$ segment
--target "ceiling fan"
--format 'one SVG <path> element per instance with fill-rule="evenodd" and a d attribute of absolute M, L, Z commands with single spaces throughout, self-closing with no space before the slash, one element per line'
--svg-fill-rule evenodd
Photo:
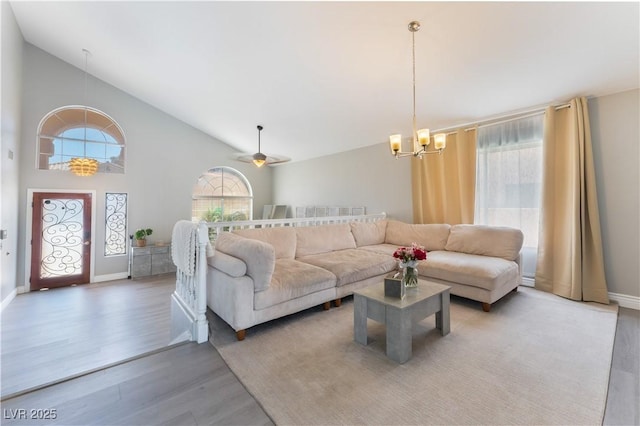
<path fill-rule="evenodd" d="M 268 155 L 261 152 L 261 132 L 263 128 L 262 124 L 257 126 L 258 132 L 258 151 L 254 154 L 250 155 L 244 154 L 237 157 L 236 160 L 243 162 L 255 164 L 257 167 L 261 167 L 266 164 L 269 165 L 282 163 L 290 161 L 290 158 L 282 156 L 276 155 Z"/>

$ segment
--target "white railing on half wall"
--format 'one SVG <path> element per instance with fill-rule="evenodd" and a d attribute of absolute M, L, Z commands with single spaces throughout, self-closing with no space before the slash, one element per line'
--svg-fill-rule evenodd
<path fill-rule="evenodd" d="M 176 274 L 176 289 L 172 295 L 171 314 L 171 343 L 187 340 L 195 341 L 202 343 L 208 341 L 208 323 L 206 317 L 206 283 L 207 263 L 208 227 L 204 221 L 196 225 L 196 238 L 190 243 L 195 246 L 190 248 L 195 255 L 195 266 L 192 274 L 177 267 Z"/>
<path fill-rule="evenodd" d="M 224 222 L 208 222 L 201 221 L 197 226 L 197 237 L 193 244 L 198 244 L 195 248 L 196 257 L 195 262 L 195 273 L 191 275 L 178 269 L 176 273 L 176 289 L 172 296 L 172 320 L 171 343 L 187 340 L 196 341 L 202 343 L 208 340 L 208 324 L 206 319 L 207 299 L 206 288 L 207 284 L 207 246 L 211 237 L 212 242 L 218 234 L 239 229 L 285 227 L 283 226 L 299 227 L 358 222 L 370 223 L 385 219 L 386 213 L 368 215 L 303 218 L 273 219 L 246 221 Z"/>
<path fill-rule="evenodd" d="M 240 229 L 265 228 L 280 227 L 287 226 L 298 227 L 357 222 L 375 222 L 386 218 L 386 212 L 378 214 L 346 216 L 318 217 L 300 218 L 270 219 L 243 221 L 215 222 L 207 222 L 209 228 L 212 242 L 218 234 L 223 232 L 227 232 Z"/>

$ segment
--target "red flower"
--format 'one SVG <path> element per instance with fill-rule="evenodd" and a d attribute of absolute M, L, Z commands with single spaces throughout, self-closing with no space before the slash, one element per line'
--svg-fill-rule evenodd
<path fill-rule="evenodd" d="M 393 257 L 400 260 L 402 262 L 414 261 L 419 260 L 426 260 L 427 256 L 427 252 L 423 246 L 420 246 L 416 243 L 412 243 L 412 247 L 400 247 L 393 253 Z"/>

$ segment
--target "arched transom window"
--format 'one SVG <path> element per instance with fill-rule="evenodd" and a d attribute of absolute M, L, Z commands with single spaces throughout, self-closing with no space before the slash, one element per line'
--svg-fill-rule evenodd
<path fill-rule="evenodd" d="M 192 197 L 192 220 L 197 221 L 204 220 L 208 222 L 252 220 L 253 196 L 250 184 L 243 174 L 236 170 L 228 167 L 215 167 L 202 174 L 193 188 Z"/>
<path fill-rule="evenodd" d="M 38 150 L 37 167 L 42 170 L 69 170 L 69 163 L 72 158 L 83 157 L 98 160 L 98 173 L 124 173 L 125 167 L 125 138 L 121 127 L 111 118 L 103 112 L 89 107 L 79 106 L 67 106 L 55 110 L 46 115 L 40 123 L 38 130 Z"/>

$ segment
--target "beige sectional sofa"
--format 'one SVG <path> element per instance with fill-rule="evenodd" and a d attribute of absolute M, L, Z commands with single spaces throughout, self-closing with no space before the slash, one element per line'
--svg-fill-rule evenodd
<path fill-rule="evenodd" d="M 523 240 L 522 231 L 513 228 L 470 225 L 425 224 L 417 225 L 391 220 L 382 220 L 377 222 L 328 225 L 305 227 L 284 227 L 238 230 L 220 235 L 216 241 L 214 255 L 208 259 L 207 288 L 207 305 L 235 330 L 239 340 L 243 339 L 248 327 L 322 304 L 329 310 L 331 300 L 339 307 L 342 297 L 352 294 L 355 289 L 382 282 L 383 277 L 397 268 L 397 261 L 391 256 L 397 247 L 409 245 L 414 242 L 424 246 L 428 252 L 427 260 L 419 262 L 419 276 L 451 286 L 451 294 L 482 302 L 483 309 L 488 312 L 493 303 L 521 284 L 520 252 Z"/>

